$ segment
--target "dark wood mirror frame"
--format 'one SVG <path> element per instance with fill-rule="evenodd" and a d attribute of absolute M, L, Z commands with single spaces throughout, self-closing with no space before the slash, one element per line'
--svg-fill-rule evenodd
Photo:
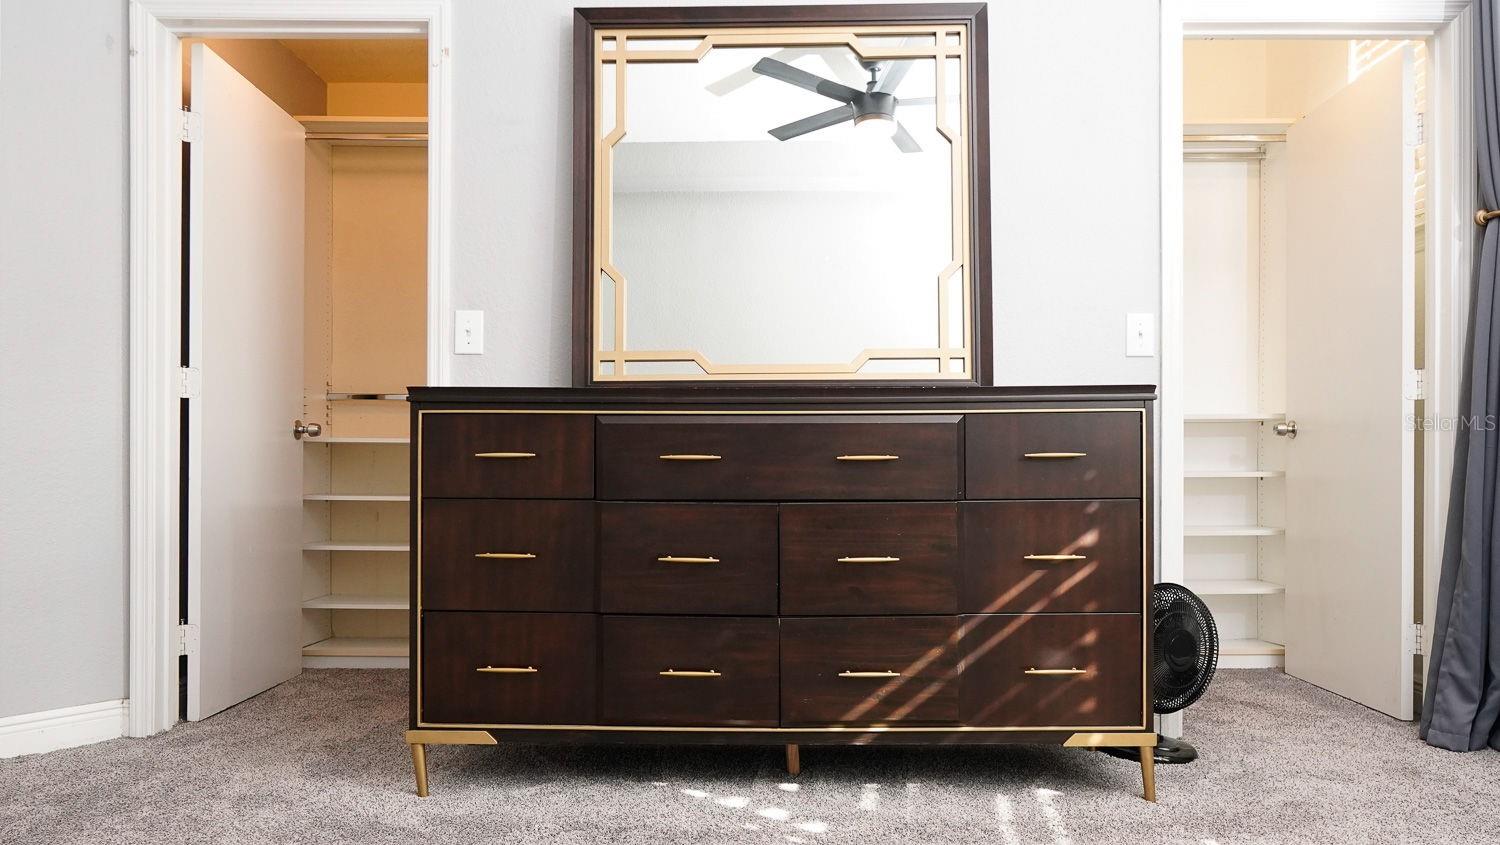
<path fill-rule="evenodd" d="M 966 315 L 973 342 L 968 378 L 925 379 L 920 377 L 886 380 L 821 378 L 790 382 L 831 386 L 856 384 L 866 387 L 879 384 L 963 386 L 984 386 L 993 384 L 991 292 L 991 260 L 988 122 L 987 26 L 985 3 L 935 4 L 582 8 L 575 10 L 573 48 L 573 217 L 572 380 L 574 387 L 639 387 L 644 381 L 599 381 L 593 376 L 593 255 L 595 198 L 594 118 L 595 84 L 593 45 L 597 29 L 648 28 L 652 29 L 766 26 L 834 26 L 963 24 L 969 29 L 968 70 L 964 85 L 969 101 L 968 217 L 970 228 L 970 313 Z M 788 380 L 741 380 L 728 383 L 740 386 L 765 385 L 788 386 Z M 721 379 L 703 378 L 676 382 L 680 384 L 726 384 Z"/>

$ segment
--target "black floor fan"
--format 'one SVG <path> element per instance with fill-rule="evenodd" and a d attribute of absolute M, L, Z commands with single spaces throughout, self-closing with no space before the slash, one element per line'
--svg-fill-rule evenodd
<path fill-rule="evenodd" d="M 1196 702 L 1206 689 L 1213 676 L 1217 664 L 1219 645 L 1217 628 L 1208 607 L 1198 596 L 1183 586 L 1172 583 L 1158 583 L 1153 588 L 1151 596 L 1152 642 L 1151 686 L 1154 712 L 1160 715 L 1175 713 Z M 1160 737 L 1154 753 L 1155 762 L 1170 764 L 1189 763 L 1198 758 L 1197 748 L 1185 740 Z M 1103 748 L 1107 753 L 1133 761 L 1138 755 L 1134 748 Z"/>

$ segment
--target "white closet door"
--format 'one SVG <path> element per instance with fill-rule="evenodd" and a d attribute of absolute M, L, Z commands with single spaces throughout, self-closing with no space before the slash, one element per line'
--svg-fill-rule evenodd
<path fill-rule="evenodd" d="M 1415 121 L 1411 55 L 1409 48 L 1390 56 L 1290 128 L 1287 134 L 1287 416 L 1298 425 L 1298 436 L 1286 445 L 1286 672 L 1402 720 L 1413 718 L 1413 667 L 1408 640 L 1413 598 L 1413 437 L 1406 429 L 1414 403 L 1404 398 L 1403 381 L 1414 360 L 1415 302 L 1413 129 Z"/>
<path fill-rule="evenodd" d="M 300 620 L 302 447 L 290 432 L 302 409 L 304 182 L 305 129 L 210 50 L 200 44 L 191 47 L 191 106 L 202 118 L 201 138 L 189 144 L 189 360 L 202 371 L 201 397 L 189 401 L 188 622 L 198 627 L 198 649 L 188 657 L 188 719 L 204 719 L 300 673 Z"/>

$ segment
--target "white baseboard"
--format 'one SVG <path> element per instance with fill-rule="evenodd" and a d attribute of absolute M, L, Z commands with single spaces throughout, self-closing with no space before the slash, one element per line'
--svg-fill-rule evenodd
<path fill-rule="evenodd" d="M 122 699 L 0 718 L 0 758 L 40 753 L 79 746 L 121 737 L 125 734 L 128 701 Z"/>

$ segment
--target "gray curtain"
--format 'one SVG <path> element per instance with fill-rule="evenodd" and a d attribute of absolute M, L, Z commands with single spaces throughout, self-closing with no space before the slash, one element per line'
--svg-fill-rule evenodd
<path fill-rule="evenodd" d="M 1420 728 L 1421 737 L 1433 746 L 1466 752 L 1487 746 L 1500 750 L 1500 597 L 1500 536 L 1495 532 L 1500 509 L 1500 381 L 1500 316 L 1496 282 L 1500 282 L 1500 218 L 1485 225 L 1473 289 L 1468 354 L 1459 412 L 1466 417 L 1458 431 L 1433 645 Z M 1487 209 L 1500 208 L 1500 58 L 1497 49 L 1495 0 L 1476 0 L 1475 104 L 1480 203 Z"/>

